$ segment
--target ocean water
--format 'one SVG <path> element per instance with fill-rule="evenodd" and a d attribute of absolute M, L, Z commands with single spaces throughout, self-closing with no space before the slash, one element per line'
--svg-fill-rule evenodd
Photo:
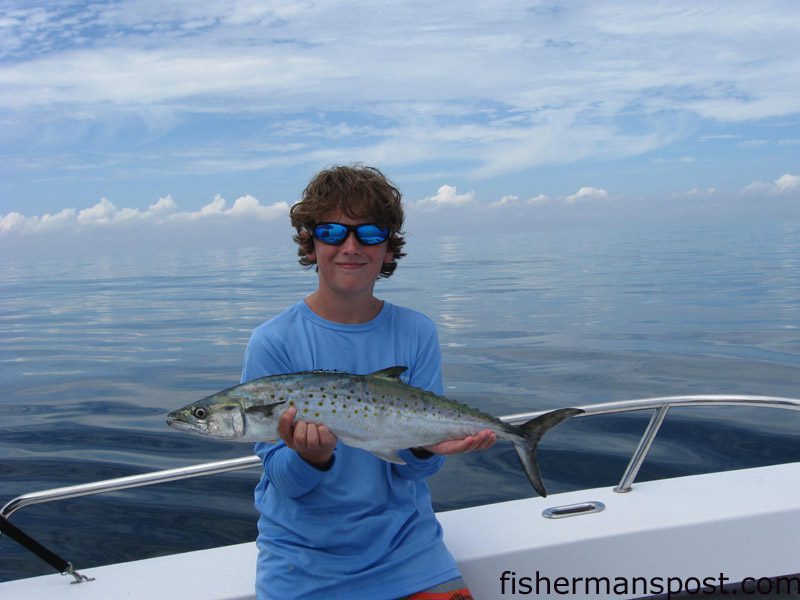
<path fill-rule="evenodd" d="M 377 283 L 377 296 L 427 313 L 439 326 L 447 395 L 498 415 L 615 400 L 682 394 L 727 393 L 800 397 L 800 223 L 774 222 L 725 227 L 678 226 L 617 231 L 592 227 L 488 237 L 461 235 L 409 237 L 408 255 L 393 278 Z M 0 504 L 22 493 L 250 454 L 250 445 L 209 441 L 170 430 L 163 421 L 168 411 L 238 382 L 243 350 L 252 328 L 315 289 L 316 275 L 296 264 L 291 243 L 268 242 L 264 246 L 185 253 L 154 250 L 129 254 L 2 260 L 0 268 Z M 251 493 L 259 474 L 253 470 L 30 507 L 15 513 L 12 521 L 79 568 L 251 540 L 256 535 Z M 642 480 L 800 460 L 800 415 L 783 411 L 709 408 L 672 410 L 640 475 Z M 644 414 L 573 420 L 548 433 L 540 447 L 540 461 L 549 492 L 616 484 L 650 415 Z M 444 471 L 431 480 L 436 508 L 442 510 L 533 495 L 510 445 L 501 444 L 489 451 L 450 459 Z M 0 581 L 48 573 L 51 569 L 5 537 L 0 540 Z"/>

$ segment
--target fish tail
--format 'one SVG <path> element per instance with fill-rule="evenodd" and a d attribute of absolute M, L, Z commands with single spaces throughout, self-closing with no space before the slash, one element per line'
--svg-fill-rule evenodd
<path fill-rule="evenodd" d="M 514 448 L 523 466 L 525 472 L 532 486 L 542 497 L 546 497 L 547 493 L 540 473 L 536 453 L 537 444 L 546 432 L 568 418 L 584 412 L 583 410 L 574 408 L 564 408 L 551 411 L 530 420 L 516 428 L 523 438 L 522 440 L 514 441 Z"/>

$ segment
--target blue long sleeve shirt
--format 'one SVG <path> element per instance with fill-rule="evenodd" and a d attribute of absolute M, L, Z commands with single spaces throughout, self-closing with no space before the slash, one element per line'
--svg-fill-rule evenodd
<path fill-rule="evenodd" d="M 393 464 L 339 441 L 329 470 L 316 469 L 283 444 L 256 444 L 256 453 L 263 459 L 264 471 L 255 492 L 255 507 L 260 511 L 258 540 L 257 591 L 259 599 L 389 599 L 407 595 L 460 576 L 454 560 L 442 542 L 442 531 L 434 515 L 426 479 L 443 467 L 443 456 L 419 459 L 408 450 L 400 451 L 406 465 Z M 362 324 L 339 324 L 320 318 L 301 301 L 255 330 L 248 343 L 241 380 L 247 381 L 266 375 L 312 370 L 339 370 L 363 375 L 392 366 L 405 366 L 404 381 L 414 386 L 442 394 L 442 383 L 438 339 L 434 324 L 420 313 L 385 303 L 377 318 Z"/>

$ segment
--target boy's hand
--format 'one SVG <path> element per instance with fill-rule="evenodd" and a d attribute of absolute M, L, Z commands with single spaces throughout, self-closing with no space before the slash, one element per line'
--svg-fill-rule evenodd
<path fill-rule="evenodd" d="M 474 435 L 458 440 L 447 440 L 434 445 L 423 447 L 434 454 L 449 455 L 487 449 L 493 446 L 496 441 L 496 436 L 495 432 L 489 429 L 485 429 Z"/>
<path fill-rule="evenodd" d="M 311 424 L 301 420 L 293 423 L 297 411 L 295 407 L 290 407 L 284 411 L 279 421 L 278 432 L 281 438 L 289 448 L 294 450 L 307 462 L 316 468 L 325 470 L 329 465 L 337 442 L 336 436 L 324 425 Z"/>

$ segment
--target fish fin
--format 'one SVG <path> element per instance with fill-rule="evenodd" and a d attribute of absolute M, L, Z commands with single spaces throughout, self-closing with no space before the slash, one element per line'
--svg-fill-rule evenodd
<path fill-rule="evenodd" d="M 375 372 L 370 375 L 377 378 L 384 379 L 392 381 L 398 381 L 401 374 L 407 370 L 407 367 L 403 366 L 395 366 L 387 368 Z"/>
<path fill-rule="evenodd" d="M 568 418 L 583 413 L 583 409 L 569 408 L 564 408 L 551 411 L 530 420 L 516 428 L 524 438 L 524 443 L 514 442 L 514 447 L 529 480 L 534 489 L 543 497 L 547 495 L 545 487 L 541 477 L 536 454 L 537 444 L 546 432 Z"/>
<path fill-rule="evenodd" d="M 371 450 L 374 455 L 385 461 L 396 464 L 406 464 L 406 461 L 401 458 L 398 450 L 386 449 L 388 450 L 379 450 L 381 451 Z"/>
<path fill-rule="evenodd" d="M 285 400 L 273 403 L 267 404 L 252 405 L 245 408 L 244 411 L 246 413 L 251 413 L 260 414 L 267 417 L 272 416 L 276 407 L 280 405 L 285 404 Z"/>

